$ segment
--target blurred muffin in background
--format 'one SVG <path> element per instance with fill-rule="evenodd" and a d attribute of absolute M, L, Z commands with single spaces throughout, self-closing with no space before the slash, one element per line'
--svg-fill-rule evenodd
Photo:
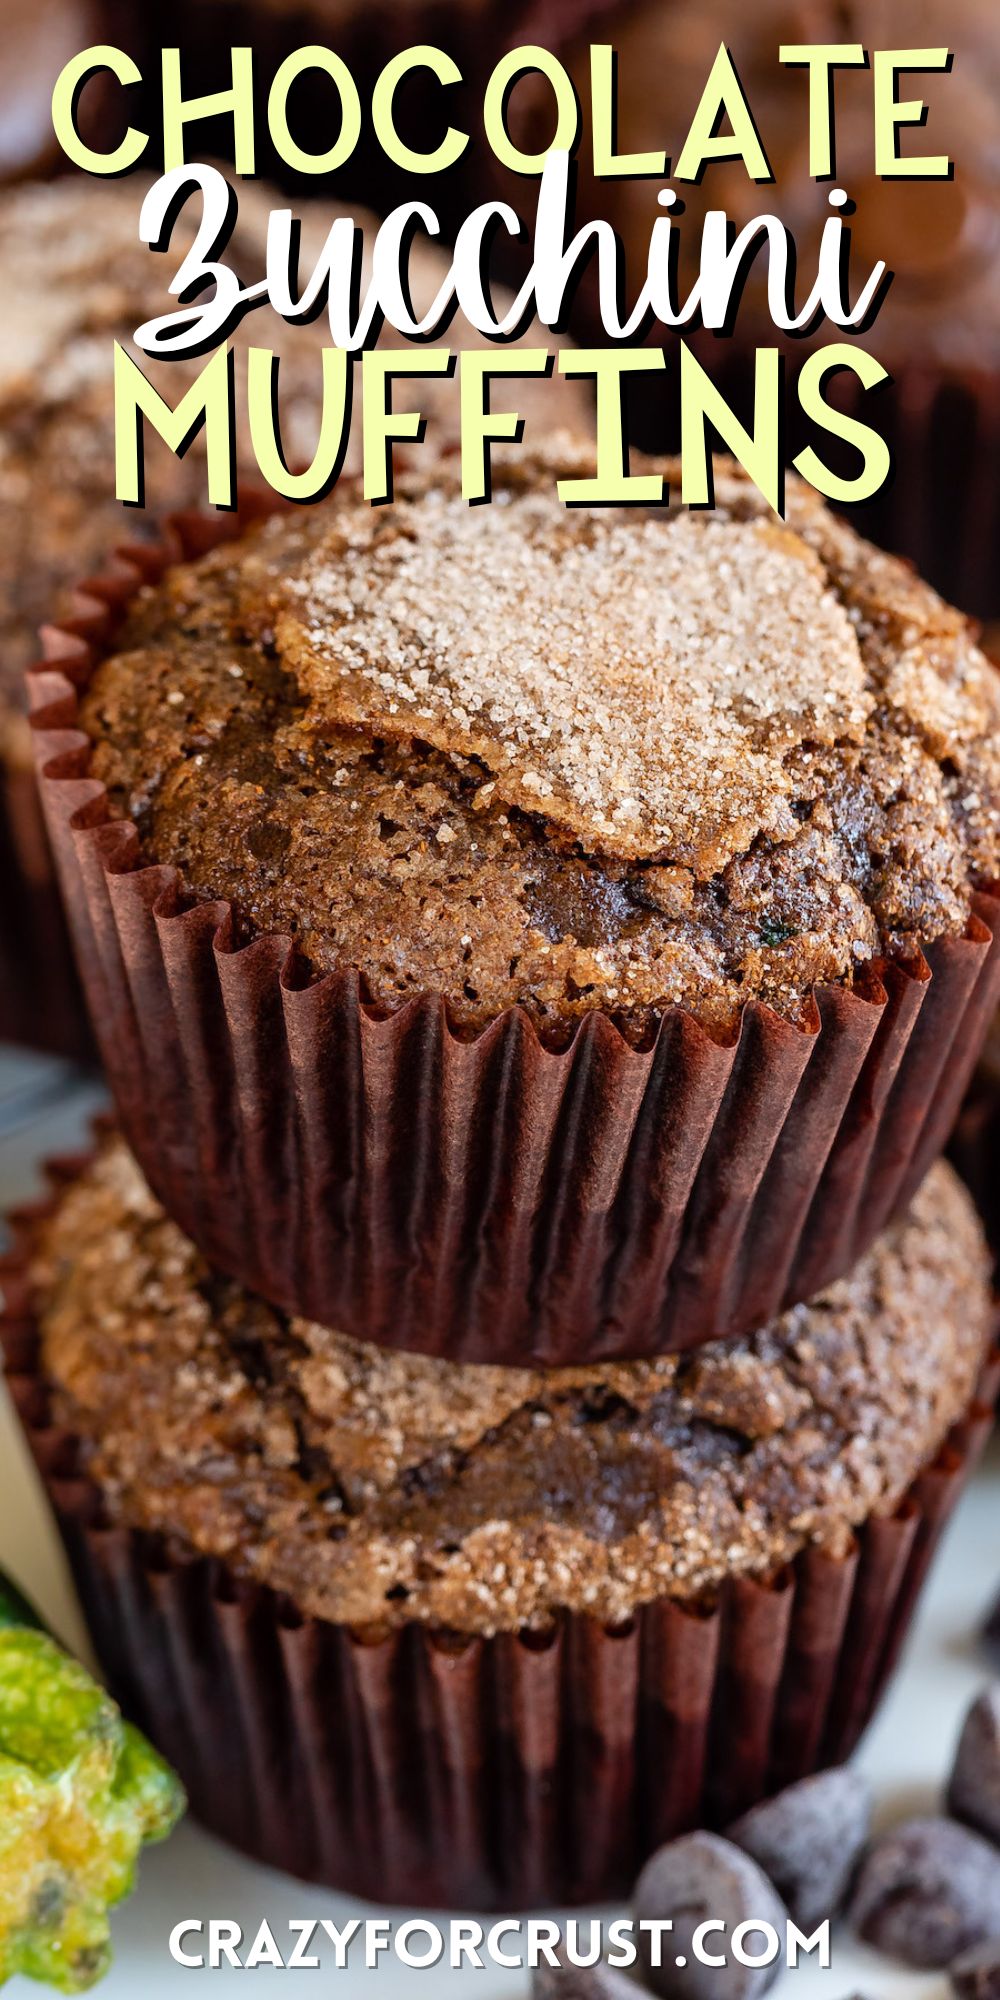
<path fill-rule="evenodd" d="M 858 337 L 823 324 L 814 341 L 850 338 L 872 351 L 894 377 L 872 417 L 893 448 L 896 475 L 888 488 L 854 516 L 860 531 L 909 558 L 949 598 L 980 618 L 1000 614 L 1000 580 L 995 559 L 1000 517 L 1000 144 L 995 107 L 1000 74 L 1000 23 L 987 0 L 960 0 L 946 9 L 923 0 L 761 0 L 751 9 L 721 0 L 707 7 L 692 0 L 640 0 L 633 6 L 611 5 L 583 30 L 565 57 L 590 134 L 590 43 L 612 43 L 618 55 L 618 143 L 621 151 L 664 150 L 675 163 L 721 41 L 730 48 L 775 178 L 773 185 L 753 185 L 740 161 L 709 163 L 700 186 L 645 179 L 595 179 L 589 143 L 581 146 L 577 220 L 600 214 L 613 222 L 625 248 L 629 298 L 642 287 L 660 185 L 674 184 L 681 198 L 680 268 L 685 292 L 697 276 L 701 224 L 708 209 L 724 208 L 738 229 L 758 215 L 777 211 L 796 236 L 800 299 L 812 284 L 831 185 L 843 186 L 857 210 L 851 221 L 854 296 L 879 257 L 895 274 L 874 324 Z M 897 95 L 922 98 L 929 107 L 925 128 L 901 127 L 898 147 L 903 155 L 947 154 L 955 163 L 952 180 L 881 180 L 875 175 L 872 69 L 843 69 L 835 77 L 836 181 L 822 184 L 809 180 L 808 73 L 778 63 L 781 44 L 859 43 L 868 50 L 947 45 L 954 51 L 953 73 L 904 73 Z M 789 456 L 805 441 L 794 395 L 795 368 L 808 344 L 776 335 L 767 312 L 765 250 L 753 264 L 731 338 L 702 333 L 694 339 L 703 360 L 749 421 L 752 349 L 780 344 L 788 357 Z M 637 441 L 656 450 L 677 446 L 676 335 L 655 325 L 649 338 L 667 344 L 668 374 L 637 382 L 632 414 Z M 551 95 L 528 80 L 512 94 L 510 119 L 528 149 L 543 147 L 551 130 Z M 846 375 L 837 384 L 837 400 L 860 413 L 865 392 Z M 596 338 L 594 296 L 583 291 L 579 329 Z"/>
<path fill-rule="evenodd" d="M 73 646 L 73 677 L 40 675 L 33 738 L 94 1020 L 123 1125 L 161 1200 L 214 1262 L 266 1297 L 364 1338 L 470 1361 L 558 1362 L 662 1350 L 740 1332 L 846 1270 L 945 1143 L 1000 990 L 1000 844 L 1000 681 L 957 614 L 897 560 L 865 543 L 796 479 L 780 524 L 747 476 L 718 460 L 715 509 L 565 507 L 559 483 L 595 471 L 592 444 L 566 434 L 494 455 L 493 506 L 469 508 L 454 464 L 428 456 L 399 472 L 394 507 L 374 510 L 354 491 L 256 525 L 201 517 L 174 567 L 167 549 L 121 578 L 107 619 Z M 203 949 L 213 933 L 230 956 L 223 1009 Z M 680 464 L 636 458 L 632 469 L 678 494 Z M 57 761 L 66 729 L 81 728 L 73 771 Z M 147 863 L 165 892 L 152 923 Z M 296 1222 L 290 1229 L 288 1160 L 296 1160 Z M 90 832 L 72 827 L 85 780 Z"/>
<path fill-rule="evenodd" d="M 73 179 L 24 186 L 5 195 L 0 220 L 0 275 L 6 304 L 0 334 L 0 861 L 5 889 L 0 917 L 0 1035 L 79 1054 L 90 1048 L 35 793 L 21 677 L 37 650 L 38 621 L 70 610 L 69 587 L 106 566 L 117 543 L 154 535 L 159 514 L 206 503 L 204 447 L 199 437 L 182 460 L 146 434 L 146 510 L 125 509 L 114 497 L 113 342 L 130 345 L 134 327 L 170 306 L 166 285 L 194 236 L 195 201 L 176 226 L 169 254 L 158 258 L 138 240 L 138 218 L 144 182 Z M 331 338 L 324 320 L 290 327 L 268 308 L 247 315 L 234 338 L 239 378 L 237 460 L 243 482 L 260 483 L 245 420 L 242 378 L 248 346 L 267 346 L 279 355 L 282 444 L 289 463 L 311 461 L 318 432 L 321 392 L 321 351 Z M 281 197 L 261 183 L 241 184 L 238 219 L 227 257 L 245 281 L 263 270 L 268 216 Z M 426 379 L 395 384 L 394 407 L 423 410 L 427 417 L 427 450 L 457 441 L 460 397 L 455 381 Z M 587 420 L 585 386 L 558 378 L 511 384 L 531 430 Z M 447 255 L 425 241 L 415 246 L 410 271 L 414 305 L 426 311 L 442 282 Z M 302 206 L 302 269 L 310 268 L 334 219 L 348 210 L 317 203 Z M 131 350 L 168 400 L 175 403 L 204 360 L 153 363 Z M 452 349 L 486 344 L 465 321 L 456 319 L 443 337 Z M 348 450 L 347 471 L 360 469 L 360 433 L 356 425 Z M 552 345 L 552 337 L 535 327 L 535 344 Z M 388 327 L 381 342 L 406 347 Z M 362 212 L 367 239 L 378 225 Z"/>
<path fill-rule="evenodd" d="M 1000 1259 L 1000 1017 L 996 1017 L 950 1142 L 949 1155 L 975 1199 L 994 1257 Z"/>
<path fill-rule="evenodd" d="M 611 1900 L 659 1842 L 693 1825 L 716 1825 L 852 1749 L 891 1672 L 934 1544 L 988 1428 L 980 1372 L 993 1321 L 984 1244 L 968 1198 L 942 1164 L 849 1277 L 742 1340 L 656 1361 L 544 1371 L 464 1366 L 379 1349 L 277 1312 L 213 1271 L 160 1208 L 121 1141 L 111 1141 L 87 1166 L 64 1165 L 48 1209 L 16 1223 L 0 1329 L 10 1388 L 64 1537 L 95 1650 L 114 1692 L 182 1774 L 196 1817 L 259 1860 L 360 1896 L 421 1908 L 517 1909 Z"/>
<path fill-rule="evenodd" d="M 53 85 L 64 65 L 84 48 L 106 39 L 106 9 L 99 0 L 5 0 L 0 15 L 0 181 L 15 179 L 55 166 L 58 154 L 51 114 Z M 99 80 L 86 87 L 79 108 L 81 129 L 95 142 L 115 120 L 108 93 Z"/>
<path fill-rule="evenodd" d="M 159 145 L 159 58 L 162 43 L 179 48 L 185 96 L 224 91 L 232 85 L 232 45 L 251 45 L 261 107 L 278 66 L 294 51 L 316 45 L 336 51 L 356 84 L 362 111 L 361 130 L 351 156 L 336 169 L 335 192 L 340 199 L 359 198 L 382 214 L 400 202 L 421 198 L 433 205 L 450 236 L 476 199 L 488 151 L 483 134 L 482 102 L 485 85 L 497 61 L 512 47 L 540 44 L 558 54 L 604 12 L 606 0 L 177 0 L 148 0 L 142 18 L 144 91 L 138 95 L 153 145 Z M 387 63 L 407 49 L 426 46 L 444 51 L 460 71 L 460 80 L 443 86 L 424 66 L 400 78 L 393 95 L 393 121 L 402 143 L 416 153 L 433 153 L 452 126 L 471 136 L 464 157 L 442 173 L 422 173 L 413 161 L 401 166 L 389 159 L 375 136 L 370 110 L 374 89 Z M 321 157 L 335 141 L 341 122 L 341 102 L 335 80 L 317 63 L 297 75 L 287 100 L 291 137 L 304 153 Z M 316 194 L 321 183 L 282 156 L 261 115 L 255 131 L 257 170 L 302 194 Z M 232 118 L 222 117 L 198 125 L 201 156 L 233 157 Z"/>

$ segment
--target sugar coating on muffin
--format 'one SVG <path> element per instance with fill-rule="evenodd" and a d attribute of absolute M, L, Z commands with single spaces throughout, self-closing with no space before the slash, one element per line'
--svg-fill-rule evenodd
<path fill-rule="evenodd" d="M 797 482 L 783 523 L 731 464 L 716 467 L 716 510 L 563 508 L 556 481 L 591 467 L 589 447 L 558 436 L 539 449 L 497 454 L 492 506 L 469 510 L 449 466 L 406 473 L 392 508 L 375 511 L 349 492 L 179 569 L 140 597 L 82 707 L 114 813 L 134 816 L 147 857 L 177 866 L 195 894 L 230 898 L 243 934 L 289 932 L 314 970 L 358 968 L 374 1003 L 390 1009 L 419 991 L 442 992 L 457 1028 L 473 1031 L 518 1000 L 553 1040 L 593 1007 L 610 1011 L 634 1040 L 649 1035 L 664 1007 L 682 1003 L 711 1029 L 730 1034 L 747 999 L 803 1019 L 816 983 L 852 981 L 860 967 L 965 930 L 975 885 L 997 874 L 1000 839 L 1000 684 L 962 619 L 897 561 L 868 546 Z M 635 460 L 662 470 L 676 491 L 676 464 Z"/>
<path fill-rule="evenodd" d="M 138 178 L 106 183 L 78 177 L 6 191 L 0 218 L 0 271 L 5 303 L 0 335 L 0 693 L 20 702 L 19 676 L 37 652 L 37 626 L 66 610 L 65 589 L 106 564 L 116 543 L 153 532 L 156 513 L 207 503 L 203 438 L 180 460 L 150 433 L 145 447 L 147 516 L 115 500 L 113 341 L 124 344 L 167 401 L 176 403 L 205 362 L 152 361 L 135 348 L 130 336 L 142 322 L 177 307 L 166 286 L 193 242 L 199 203 L 194 199 L 174 227 L 168 254 L 156 255 L 139 240 L 139 213 L 148 182 Z M 231 339 L 237 362 L 237 461 L 240 477 L 262 486 L 249 435 L 244 388 L 248 349 L 256 345 L 278 354 L 281 438 L 288 463 L 310 463 L 316 448 L 322 404 L 321 350 L 331 342 L 325 318 L 289 326 L 269 307 L 248 313 Z M 225 258 L 246 285 L 264 274 L 268 216 L 287 199 L 265 185 L 240 182 L 238 220 Z M 422 410 L 429 420 L 425 450 L 457 442 L 460 398 L 454 381 L 427 378 L 393 385 L 394 408 Z M 554 381 L 517 380 L 510 397 L 530 427 L 587 419 L 586 385 L 559 376 Z M 308 275 L 335 220 L 350 213 L 365 231 L 360 292 L 369 284 L 376 219 L 364 211 L 317 200 L 294 204 L 302 223 L 300 269 Z M 421 237 L 413 245 L 409 267 L 414 310 L 427 313 L 448 268 L 448 253 Z M 453 350 L 487 344 L 460 314 L 442 338 Z M 536 326 L 523 335 L 526 344 L 562 345 Z M 360 467 L 360 432 L 353 427 L 347 469 Z M 405 340 L 386 325 L 379 345 L 409 348 Z M 497 309 L 502 312 L 510 300 L 498 292 Z"/>
<path fill-rule="evenodd" d="M 584 524 L 566 512 L 552 487 L 499 493 L 488 534 L 452 485 L 423 494 L 417 518 L 405 506 L 396 532 L 362 512 L 347 527 L 351 563 L 336 536 L 304 563 L 276 617 L 275 639 L 318 726 L 358 727 L 394 741 L 420 736 L 446 755 L 479 758 L 488 773 L 483 802 L 543 813 L 551 828 L 615 859 L 660 862 L 673 858 L 703 875 L 721 868 L 757 834 L 794 833 L 788 756 L 807 739 L 828 748 L 840 737 L 860 742 L 873 705 L 854 628 L 802 538 L 767 521 L 681 515 L 665 534 L 660 517 L 594 513 Z"/>
<path fill-rule="evenodd" d="M 652 1362 L 547 1371 L 462 1366 L 384 1351 L 276 1312 L 214 1273 L 156 1203 L 122 1142 L 113 1141 L 63 1194 L 36 1247 L 31 1277 L 55 1419 L 81 1438 L 84 1462 L 115 1522 L 163 1533 L 175 1549 L 218 1556 L 235 1572 L 286 1593 L 302 1611 L 367 1629 L 415 1620 L 468 1633 L 544 1625 L 561 1607 L 615 1622 L 651 1599 L 707 1600 L 728 1575 L 770 1576 L 808 1544 L 843 1556 L 859 1522 L 892 1510 L 971 1400 L 991 1322 L 985 1245 L 969 1199 L 948 1167 L 934 1167 L 906 1218 L 889 1230 L 849 1277 L 751 1337 Z"/>

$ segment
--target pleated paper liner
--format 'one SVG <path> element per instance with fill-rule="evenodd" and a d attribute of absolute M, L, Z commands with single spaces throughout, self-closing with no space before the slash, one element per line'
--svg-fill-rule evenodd
<path fill-rule="evenodd" d="M 949 1133 L 1000 990 L 1000 896 L 978 893 L 964 936 L 943 939 L 915 959 L 868 968 L 853 989 L 820 988 L 797 1026 L 751 1003 L 732 1042 L 715 1041 L 683 1009 L 666 1010 L 652 1046 L 634 1050 L 604 1014 L 586 1017 L 564 1049 L 545 1047 L 524 1009 L 513 1007 L 473 1038 L 452 1031 L 441 995 L 425 994 L 389 1015 L 368 1004 L 353 969 L 312 979 L 288 937 L 266 936 L 239 948 L 228 904 L 186 897 L 174 869 L 144 865 L 134 826 L 111 820 L 104 786 L 88 775 L 90 746 L 78 726 L 77 702 L 140 581 L 229 538 L 274 505 L 258 494 L 240 516 L 178 516 L 160 549 L 135 548 L 80 601 L 80 617 L 45 634 L 49 664 L 29 676 L 42 795 L 95 1030 L 125 1135 L 161 1203 L 215 1265 L 276 1304 L 370 1341 L 469 1362 L 552 1365 L 655 1354 L 745 1332 L 819 1291 L 849 1268 L 914 1191 Z"/>
<path fill-rule="evenodd" d="M 10 1387 L 58 1521 L 95 1648 L 115 1695 L 180 1772 L 199 1820 L 261 1861 L 368 1899 L 406 1906 L 502 1909 L 605 1900 L 627 1892 L 642 1861 L 661 1841 L 698 1824 L 720 1825 L 786 1784 L 849 1755 L 873 1712 L 897 1658 L 932 1552 L 988 1431 L 1000 1367 L 991 1356 L 975 1403 L 891 1518 L 868 1520 L 843 1560 L 811 1549 L 769 1582 L 731 1579 L 712 1606 L 656 1601 L 613 1630 L 583 1616 L 563 1615 L 550 1630 L 476 1639 L 412 1625 L 379 1637 L 299 1615 L 286 1601 L 144 1534 L 106 1523 L 99 1496 L 81 1469 L 76 1440 L 52 1421 L 23 1261 L 41 1206 L 21 1216 L 20 1247 L 6 1263 L 0 1337 Z"/>
<path fill-rule="evenodd" d="M 26 763 L 14 755 L 0 757 L 0 1038 L 87 1063 L 97 1059 L 48 841 L 28 742 Z"/>

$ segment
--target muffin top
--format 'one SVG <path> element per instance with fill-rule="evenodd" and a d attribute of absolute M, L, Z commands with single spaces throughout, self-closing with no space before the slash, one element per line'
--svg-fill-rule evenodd
<path fill-rule="evenodd" d="M 374 1003 L 389 1009 L 419 990 L 443 993 L 457 1029 L 472 1031 L 518 1000 L 554 1042 L 587 1009 L 609 1010 L 634 1040 L 649 1034 L 664 1006 L 681 1003 L 712 1029 L 728 1034 L 751 997 L 800 1019 L 816 982 L 849 981 L 868 962 L 964 930 L 975 883 L 996 873 L 1000 818 L 1000 684 L 960 617 L 898 562 L 871 548 L 797 483 L 782 523 L 735 467 L 718 464 L 715 510 L 565 508 L 556 491 L 559 475 L 591 470 L 588 446 L 555 436 L 538 449 L 497 453 L 491 506 L 469 509 L 449 463 L 412 470 L 397 484 L 396 504 L 376 511 L 345 490 L 327 507 L 288 514 L 142 592 L 83 703 L 82 718 L 115 813 L 135 818 L 147 858 L 176 865 L 195 894 L 230 898 L 244 933 L 289 932 L 313 970 L 356 966 Z M 677 465 L 644 460 L 662 471 L 675 489 Z"/>
<path fill-rule="evenodd" d="M 151 532 L 156 514 L 206 502 L 203 437 L 180 460 L 146 430 L 146 512 L 123 507 L 114 496 L 113 340 L 125 344 L 163 396 L 175 404 L 205 360 L 150 361 L 130 340 L 136 326 L 173 306 L 166 285 L 194 239 L 195 199 L 177 223 L 167 256 L 153 254 L 138 238 L 139 211 L 148 182 L 137 178 L 106 182 L 80 176 L 6 192 L 0 214 L 0 273 L 5 301 L 0 332 L 0 749 L 3 745 L 4 701 L 21 708 L 20 676 L 37 652 L 37 626 L 65 608 L 65 588 L 106 565 L 115 544 Z M 267 307 L 248 313 L 231 340 L 237 359 L 237 465 L 243 480 L 262 485 L 248 433 L 244 387 L 248 347 L 267 347 L 278 355 L 281 434 L 288 463 L 312 461 L 322 403 L 321 350 L 331 342 L 326 320 L 290 326 Z M 260 183 L 241 183 L 236 227 L 225 259 L 248 284 L 264 271 L 268 216 L 288 198 Z M 426 450 L 457 440 L 460 398 L 455 381 L 429 378 L 394 385 L 394 407 L 423 410 L 428 419 Z M 585 384 L 560 377 L 548 382 L 528 378 L 510 385 L 529 427 L 584 419 L 588 404 Z M 319 201 L 294 204 L 302 220 L 301 269 L 309 272 L 335 219 L 350 212 L 365 230 L 366 256 L 360 282 L 362 294 L 371 277 L 370 253 L 377 222 L 365 213 Z M 426 313 L 441 286 L 448 254 L 421 238 L 414 243 L 410 266 L 413 308 Z M 441 341 L 454 349 L 484 345 L 485 340 L 459 315 Z M 360 466 L 360 432 L 354 429 L 347 461 L 349 470 Z M 553 338 L 536 326 L 523 340 L 551 348 Z M 385 326 L 381 345 L 409 346 Z"/>
<path fill-rule="evenodd" d="M 473 1367 L 385 1352 L 274 1311 L 213 1272 L 155 1202 L 122 1142 L 112 1142 L 61 1196 L 36 1245 L 31 1279 L 55 1418 L 82 1440 L 83 1459 L 114 1521 L 164 1534 L 175 1549 L 220 1557 L 234 1571 L 284 1592 L 302 1611 L 367 1629 L 418 1620 L 469 1634 L 544 1625 L 560 1607 L 615 1622 L 654 1597 L 707 1600 L 727 1574 L 771 1575 L 808 1543 L 842 1555 L 858 1522 L 894 1507 L 972 1397 L 992 1318 L 984 1242 L 968 1196 L 947 1166 L 933 1169 L 907 1217 L 887 1232 L 849 1278 L 750 1337 L 651 1362 L 549 1371 Z"/>

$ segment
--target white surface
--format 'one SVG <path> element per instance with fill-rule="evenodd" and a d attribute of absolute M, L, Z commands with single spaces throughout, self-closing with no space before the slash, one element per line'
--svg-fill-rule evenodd
<path fill-rule="evenodd" d="M 938 1559 L 900 1674 L 858 1758 L 876 1789 L 878 1818 L 885 1822 L 935 1805 L 964 1709 L 990 1674 L 976 1643 L 977 1630 L 1000 1584 L 1000 1450 L 995 1446 L 961 1506 Z M 180 2000 L 197 1978 L 232 1979 L 233 1970 L 188 1972 L 171 1962 L 166 1941 L 181 1917 L 233 1918 L 251 1938 L 265 1916 L 283 1944 L 289 1920 L 327 1917 L 341 1924 L 363 1906 L 254 1866 L 189 1824 L 144 1860 L 138 1893 L 115 1916 L 116 1964 L 100 1991 L 111 2000 Z M 26 1588 L 63 1638 L 82 1649 L 84 1641 L 59 1550 L 33 1470 L 4 1394 L 0 1390 L 0 1560 Z M 36 1191 L 34 1164 L 43 1154 L 79 1144 L 98 1094 L 55 1069 L 31 1070 L 0 1052 L 0 1210 Z M 335 1991 L 344 2000 L 366 1993 L 385 2000 L 447 1994 L 451 2000 L 495 2000 L 527 1993 L 527 1974 L 495 1968 L 414 1972 L 385 1959 L 376 1972 L 355 1964 L 339 1974 L 327 1954 L 321 1971 L 255 1970 L 254 1996 Z M 943 1975 L 914 1976 L 869 1953 L 838 1931 L 829 1970 L 806 1968 L 785 1974 L 773 1991 L 776 2000 L 841 2000 L 858 1992 L 870 2000 L 943 2000 L 950 1990 Z M 17 1980 L 7 1989 L 11 2000 L 27 2000 L 40 1989 Z"/>

